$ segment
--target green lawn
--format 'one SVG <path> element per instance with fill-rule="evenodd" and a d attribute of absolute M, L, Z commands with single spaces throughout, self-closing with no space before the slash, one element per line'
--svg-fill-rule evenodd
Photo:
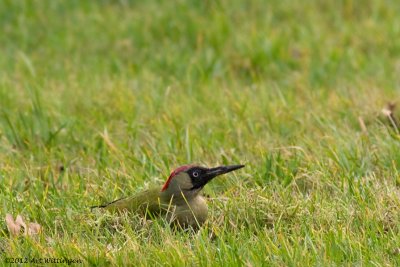
<path fill-rule="evenodd" d="M 279 0 L 240 1 L 236 0 L 206 1 L 151 1 L 5 0 L 0 2 L 0 259 L 3 265 L 9 257 L 80 259 L 84 265 L 129 265 L 250 266 L 385 266 L 400 265 L 400 136 L 381 114 L 381 109 L 389 102 L 400 98 L 400 1 L 362 0 L 299 1 Z M 115 216 L 91 211 L 87 207 L 133 194 L 152 184 L 162 184 L 172 169 L 187 163 L 196 163 L 210 167 L 222 164 L 247 164 L 244 169 L 214 180 L 204 189 L 209 198 L 209 223 L 197 233 L 173 232 L 162 219 L 152 222 L 136 216 Z M 42 234 L 32 237 L 10 237 L 4 219 L 8 212 L 43 225 Z"/>

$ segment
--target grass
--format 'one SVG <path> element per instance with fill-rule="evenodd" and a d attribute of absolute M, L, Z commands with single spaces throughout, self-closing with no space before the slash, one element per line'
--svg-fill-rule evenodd
<path fill-rule="evenodd" d="M 43 225 L 43 234 L 32 238 L 10 238 L 5 223 L 1 223 L 0 240 L 2 264 L 9 257 L 82 259 L 84 265 L 142 265 L 303 266 L 349 265 L 382 266 L 400 265 L 400 175 L 400 136 L 379 113 L 386 102 L 398 99 L 400 62 L 400 4 L 395 1 L 368 0 L 361 4 L 351 0 L 333 1 L 165 1 L 18 1 L 0 3 L 0 157 L 0 217 L 5 218 L 5 213 L 20 214 Z M 193 162 L 208 166 L 245 163 L 244 169 L 214 181 L 204 189 L 209 198 L 210 222 L 196 234 L 171 231 L 161 219 L 151 223 L 136 216 L 111 217 L 106 214 L 91 213 L 87 207 L 134 193 L 152 184 L 162 184 L 171 170 L 177 166 Z"/>

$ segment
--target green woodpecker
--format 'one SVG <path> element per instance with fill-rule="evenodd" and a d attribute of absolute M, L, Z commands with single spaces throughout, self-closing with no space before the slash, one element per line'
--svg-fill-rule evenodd
<path fill-rule="evenodd" d="M 152 216 L 160 215 L 164 217 L 169 221 L 174 223 L 184 228 L 191 226 L 193 228 L 198 228 L 206 221 L 208 210 L 206 201 L 201 194 L 203 187 L 210 181 L 217 176 L 242 168 L 244 165 L 223 166 L 212 168 L 208 168 L 192 165 L 186 165 L 178 168 L 172 172 L 161 189 L 159 188 L 148 189 L 139 193 L 134 196 L 121 199 L 112 202 L 108 204 L 92 207 L 93 208 L 103 208 L 112 212 L 127 211 L 145 214 Z"/>

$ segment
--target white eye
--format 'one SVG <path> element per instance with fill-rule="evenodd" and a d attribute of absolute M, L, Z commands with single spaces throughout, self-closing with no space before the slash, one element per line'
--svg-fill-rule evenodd
<path fill-rule="evenodd" d="M 196 171 L 195 171 L 192 173 L 193 177 L 198 177 L 199 175 L 200 174 Z"/>

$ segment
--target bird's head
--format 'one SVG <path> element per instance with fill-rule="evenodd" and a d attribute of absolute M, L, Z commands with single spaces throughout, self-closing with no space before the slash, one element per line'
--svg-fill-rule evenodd
<path fill-rule="evenodd" d="M 184 165 L 174 170 L 170 175 L 161 190 L 163 192 L 171 196 L 174 195 L 179 197 L 182 193 L 186 196 L 195 195 L 210 181 L 217 176 L 239 169 L 245 166 L 243 165 L 239 165 L 221 166 L 213 168 L 209 168 L 193 165 Z"/>

